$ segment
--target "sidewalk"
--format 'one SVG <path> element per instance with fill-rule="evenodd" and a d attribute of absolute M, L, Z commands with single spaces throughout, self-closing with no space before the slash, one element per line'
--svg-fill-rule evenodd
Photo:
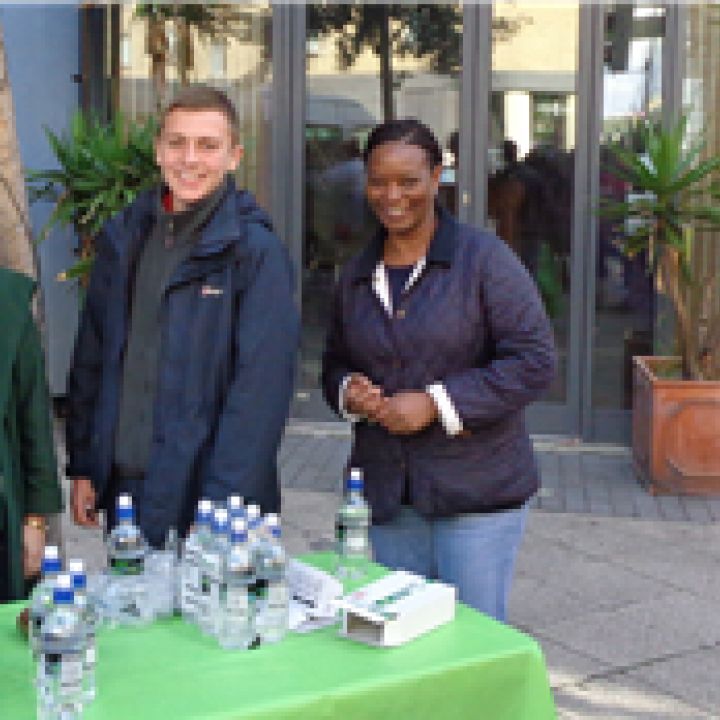
<path fill-rule="evenodd" d="M 544 438 L 535 440 L 545 486 L 534 502 L 525 541 L 520 553 L 510 609 L 510 622 L 536 638 L 544 650 L 560 719 L 602 718 L 606 720 L 720 720 L 720 619 L 716 599 L 720 594 L 720 500 L 650 497 L 634 480 L 627 448 L 573 445 Z M 284 494 L 283 519 L 286 541 L 291 554 L 331 547 L 338 487 L 349 446 L 348 430 L 341 424 L 296 423 L 287 432 L 280 458 Z M 104 555 L 98 534 L 73 527 L 66 519 L 64 530 L 68 555 L 81 554 L 95 567 L 102 565 Z"/>

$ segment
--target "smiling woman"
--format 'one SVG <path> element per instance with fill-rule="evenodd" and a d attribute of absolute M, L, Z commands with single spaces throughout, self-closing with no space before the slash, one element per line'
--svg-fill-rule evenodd
<path fill-rule="evenodd" d="M 410 571 L 456 585 L 461 601 L 503 621 L 515 558 L 521 540 L 529 499 L 537 490 L 539 477 L 523 418 L 523 409 L 549 385 L 554 375 L 555 354 L 551 328 L 533 280 L 514 253 L 497 236 L 459 223 L 437 203 L 442 152 L 431 130 L 414 118 L 386 122 L 370 132 L 364 157 L 367 169 L 366 199 L 382 227 L 361 253 L 343 267 L 335 291 L 322 371 L 323 389 L 330 408 L 353 423 L 353 447 L 349 465 L 363 469 L 373 520 L 371 535 L 376 559 L 388 567 Z"/>

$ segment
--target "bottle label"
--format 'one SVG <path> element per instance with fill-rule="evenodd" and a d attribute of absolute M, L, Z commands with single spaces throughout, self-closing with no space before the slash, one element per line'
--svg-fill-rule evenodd
<path fill-rule="evenodd" d="M 346 525 L 340 520 L 337 520 L 335 524 L 335 532 L 336 540 L 341 546 L 344 541 L 347 531 Z"/>
<path fill-rule="evenodd" d="M 83 667 L 81 659 L 69 658 L 63 658 L 60 671 L 60 683 L 63 693 L 69 693 L 80 688 L 83 674 Z"/>
<path fill-rule="evenodd" d="M 144 569 L 144 557 L 137 557 L 133 558 L 110 558 L 110 566 L 111 570 L 114 574 L 125 575 L 137 575 L 142 573 Z"/>
<path fill-rule="evenodd" d="M 364 553 L 367 548 L 367 541 L 365 537 L 361 535 L 347 535 L 344 543 L 346 550 L 352 553 Z"/>
<path fill-rule="evenodd" d="M 211 613 L 218 609 L 220 605 L 220 584 L 217 582 L 211 582 L 209 587 L 208 606 L 207 606 L 210 613 Z"/>
<path fill-rule="evenodd" d="M 248 592 L 246 588 L 237 588 L 229 587 L 226 589 L 225 600 L 225 604 L 227 611 L 237 615 L 246 615 L 249 607 Z"/>
<path fill-rule="evenodd" d="M 267 606 L 274 609 L 282 609 L 287 605 L 288 599 L 288 594 L 286 586 L 283 584 L 276 584 L 272 583 L 267 586 Z"/>

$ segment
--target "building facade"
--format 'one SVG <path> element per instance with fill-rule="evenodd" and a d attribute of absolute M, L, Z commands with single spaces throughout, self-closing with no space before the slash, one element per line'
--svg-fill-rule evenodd
<path fill-rule="evenodd" d="M 318 393 L 318 373 L 331 290 L 341 264 L 362 246 L 373 226 L 362 197 L 363 171 L 359 153 L 370 128 L 387 117 L 417 116 L 432 128 L 445 148 L 441 193 L 443 202 L 464 220 L 494 229 L 519 255 L 537 281 L 555 327 L 560 363 L 556 384 L 528 413 L 531 432 L 626 443 L 629 437 L 631 355 L 651 352 L 663 339 L 658 320 L 662 298 L 642 254 L 629 260 L 622 252 L 622 231 L 598 217 L 600 198 L 631 192 L 613 173 L 607 149 L 612 142 L 637 149 L 640 125 L 669 120 L 686 108 L 692 132 L 706 131 L 708 154 L 720 151 L 720 4 L 534 2 L 517 0 L 488 4 L 239 4 L 207 7 L 205 11 L 163 15 L 137 3 L 77 8 L 79 46 L 80 102 L 85 109 L 107 114 L 118 108 L 138 119 L 149 115 L 180 83 L 206 82 L 227 90 L 239 109 L 246 155 L 238 177 L 270 212 L 295 261 L 304 332 L 293 415 L 312 420 L 332 420 Z M 715 238 L 710 238 L 699 262 L 719 268 Z"/>

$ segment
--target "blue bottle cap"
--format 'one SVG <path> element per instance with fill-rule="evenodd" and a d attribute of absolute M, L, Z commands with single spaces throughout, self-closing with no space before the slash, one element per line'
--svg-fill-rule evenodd
<path fill-rule="evenodd" d="M 82 560 L 69 560 L 68 567 L 72 583 L 74 590 L 82 590 L 86 589 L 87 583 L 87 576 L 84 568 L 84 564 Z"/>
<path fill-rule="evenodd" d="M 74 592 L 72 586 L 70 575 L 66 573 L 58 575 L 56 585 L 53 590 L 53 600 L 56 605 L 72 605 L 74 601 Z"/>
<path fill-rule="evenodd" d="M 212 520 L 212 501 L 205 499 L 201 499 L 198 503 L 196 510 L 196 523 L 204 525 L 210 525 Z"/>
<path fill-rule="evenodd" d="M 357 468 L 352 468 L 348 477 L 347 482 L 347 489 L 351 491 L 362 491 L 364 484 L 363 477 L 363 473 L 361 469 Z"/>
<path fill-rule="evenodd" d="M 41 571 L 43 575 L 61 572 L 61 561 L 57 558 L 43 558 L 41 565 Z"/>
<path fill-rule="evenodd" d="M 116 512 L 118 520 L 123 520 L 134 521 L 134 514 L 132 498 L 129 494 L 121 494 L 117 496 L 116 505 Z"/>
<path fill-rule="evenodd" d="M 228 511 L 224 508 L 219 508 L 215 510 L 212 520 L 212 529 L 214 533 L 222 534 L 228 532 Z"/>

